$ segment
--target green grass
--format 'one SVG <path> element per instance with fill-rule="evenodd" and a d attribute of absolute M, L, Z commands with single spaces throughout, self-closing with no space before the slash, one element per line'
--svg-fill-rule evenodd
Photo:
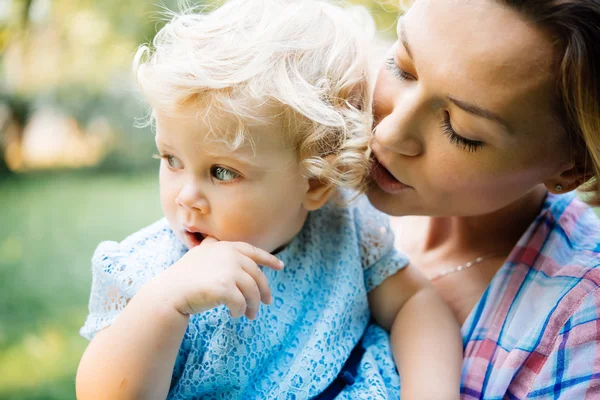
<path fill-rule="evenodd" d="M 74 376 L 78 361 L 87 343 L 77 335 L 85 317 L 91 281 L 90 259 L 96 245 L 103 240 L 118 240 L 159 218 L 161 214 L 159 203 L 157 178 L 154 173 L 138 174 L 102 174 L 87 172 L 49 173 L 13 176 L 0 182 L 0 399 L 74 399 Z"/>

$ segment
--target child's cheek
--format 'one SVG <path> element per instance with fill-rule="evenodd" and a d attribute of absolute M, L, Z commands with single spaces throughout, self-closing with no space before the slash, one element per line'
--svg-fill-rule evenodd
<path fill-rule="evenodd" d="M 163 167 L 161 167 L 160 176 L 160 200 L 163 213 L 174 230 L 179 230 L 176 226 L 177 222 L 177 206 L 176 201 L 179 191 L 175 181 L 173 180 L 169 180 L 167 176 L 168 172 L 163 171 Z"/>
<path fill-rule="evenodd" d="M 261 248 L 265 248 L 270 231 L 268 227 L 273 225 L 267 221 L 274 221 L 274 216 L 270 216 L 264 214 L 262 207 L 258 207 L 254 205 L 239 203 L 230 207 L 226 215 L 223 215 L 219 222 L 222 240 L 241 241 L 246 242 Z"/>
<path fill-rule="evenodd" d="M 220 223 L 223 234 L 229 237 L 233 237 L 237 240 L 242 241 L 247 241 L 256 240 L 255 235 L 257 221 L 255 219 L 255 214 L 252 209 L 237 208 L 235 209 L 231 209 L 229 213 L 221 219 Z"/>

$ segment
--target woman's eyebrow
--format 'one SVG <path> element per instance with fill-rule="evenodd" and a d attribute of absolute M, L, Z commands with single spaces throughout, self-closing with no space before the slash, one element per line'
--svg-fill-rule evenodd
<path fill-rule="evenodd" d="M 508 124 L 498 115 L 486 109 L 457 99 L 448 95 L 447 99 L 461 109 L 473 115 L 493 121 L 502 125 L 509 134 L 513 134 L 513 131 Z M 408 39 L 402 18 L 400 18 L 397 25 L 397 33 L 399 41 L 403 46 L 409 57 L 414 60 L 413 54 Z"/>
<path fill-rule="evenodd" d="M 406 33 L 405 27 L 402 19 L 399 19 L 397 26 L 397 35 L 399 40 L 402 44 L 404 47 L 406 52 L 411 59 L 413 59 L 413 57 L 411 49 Z"/>
<path fill-rule="evenodd" d="M 484 118 L 493 121 L 502 125 L 509 134 L 513 134 L 513 130 L 509 126 L 501 117 L 494 113 L 488 110 L 478 106 L 459 100 L 451 96 L 448 96 L 447 99 L 455 105 L 466 112 L 476 116 Z"/>

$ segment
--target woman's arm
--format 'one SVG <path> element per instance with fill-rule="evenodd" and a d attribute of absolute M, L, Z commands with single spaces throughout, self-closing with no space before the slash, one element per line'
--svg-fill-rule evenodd
<path fill-rule="evenodd" d="M 401 377 L 401 399 L 406 400 L 421 399 L 442 400 L 459 399 L 461 371 L 463 355 L 460 328 L 454 316 L 443 300 L 438 296 L 435 289 L 414 266 L 408 265 L 370 292 L 369 299 L 373 317 L 377 323 L 390 332 L 390 337 L 393 354 Z"/>

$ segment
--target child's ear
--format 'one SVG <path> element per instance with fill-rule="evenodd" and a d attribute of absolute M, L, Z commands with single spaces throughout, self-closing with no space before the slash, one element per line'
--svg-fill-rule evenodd
<path fill-rule="evenodd" d="M 313 211 L 318 209 L 322 207 L 329 199 L 333 191 L 333 187 L 330 185 L 323 182 L 317 178 L 308 178 L 308 186 L 305 198 L 303 204 L 305 209 L 309 211 Z"/>
<path fill-rule="evenodd" d="M 318 178 L 307 178 L 307 190 L 303 204 L 305 209 L 309 211 L 313 211 L 322 207 L 330 198 L 333 192 L 333 186 L 324 182 Z M 332 155 L 328 155 L 324 157 L 325 162 L 331 164 L 336 158 Z"/>

